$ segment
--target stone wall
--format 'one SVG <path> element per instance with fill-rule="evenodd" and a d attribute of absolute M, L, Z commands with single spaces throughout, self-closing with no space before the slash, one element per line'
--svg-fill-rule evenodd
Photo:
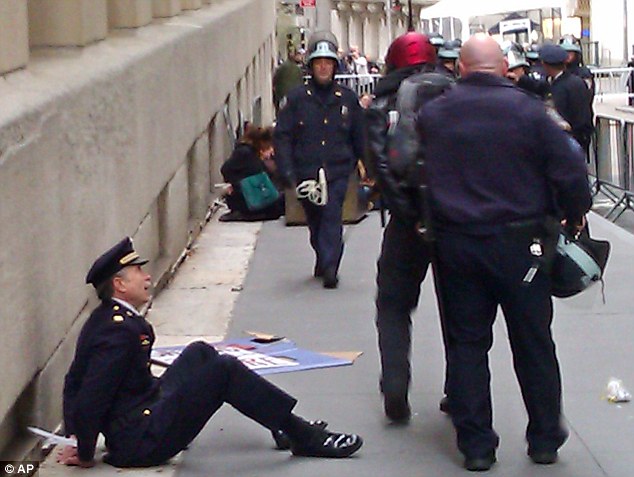
<path fill-rule="evenodd" d="M 232 149 L 226 119 L 236 127 L 239 109 L 250 120 L 252 104 L 260 97 L 264 122 L 271 121 L 271 72 L 275 62 L 274 34 L 275 16 L 274 0 L 208 0 L 185 3 L 191 10 L 176 9 L 174 17 L 157 19 L 137 29 L 111 29 L 104 40 L 81 47 L 38 47 L 31 44 L 26 67 L 0 77 L 0 300 L 0 383 L 0 457 L 12 457 L 18 450 L 27 423 L 53 429 L 60 421 L 63 377 L 71 359 L 78 331 L 95 303 L 93 290 L 84 284 L 85 274 L 93 259 L 125 235 L 132 236 L 140 253 L 151 259 L 149 269 L 158 282 L 179 258 L 191 238 L 199 231 L 220 180 L 219 167 Z M 109 2 L 121 23 L 123 2 Z M 29 9 L 36 3 L 45 4 L 47 0 L 29 0 Z M 155 0 L 153 8 L 170 6 Z"/>

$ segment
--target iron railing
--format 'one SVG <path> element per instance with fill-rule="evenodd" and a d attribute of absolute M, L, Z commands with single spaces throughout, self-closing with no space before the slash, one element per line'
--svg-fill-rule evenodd
<path fill-rule="evenodd" d="M 603 216 L 615 222 L 626 210 L 634 210 L 634 120 L 599 113 L 596 117 L 596 131 L 591 150 L 590 165 L 590 174 L 594 178 L 593 191 L 595 195 L 602 194 L 613 204 Z"/>
<path fill-rule="evenodd" d="M 334 76 L 336 81 L 347 86 L 355 91 L 359 97 L 363 94 L 367 93 L 369 94 L 373 94 L 376 84 L 382 75 L 378 74 L 367 74 L 363 75 L 351 74 L 338 74 Z M 307 75 L 305 79 L 310 78 Z"/>
<path fill-rule="evenodd" d="M 626 67 L 617 67 L 613 68 L 591 68 L 595 82 L 595 98 L 601 102 L 608 98 L 616 98 L 621 97 L 625 100 L 634 97 L 633 84 L 631 84 L 634 68 Z"/>

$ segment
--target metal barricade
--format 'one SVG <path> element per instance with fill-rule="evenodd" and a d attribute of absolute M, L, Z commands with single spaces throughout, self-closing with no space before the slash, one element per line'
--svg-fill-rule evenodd
<path fill-rule="evenodd" d="M 335 74 L 335 80 L 355 91 L 359 97 L 366 93 L 373 94 L 376 84 L 381 77 L 381 74 L 368 74 L 364 75 L 350 74 Z M 310 76 L 305 76 L 304 79 L 310 78 Z"/>
<path fill-rule="evenodd" d="M 376 85 L 376 84 L 381 76 L 380 74 L 368 74 L 364 75 L 348 74 L 339 74 L 334 77 L 339 82 L 347 86 L 352 89 L 360 96 L 365 93 L 372 94 Z"/>
<path fill-rule="evenodd" d="M 595 85 L 595 98 L 599 101 L 603 101 L 607 98 L 616 98 L 621 97 L 624 99 L 634 97 L 634 93 L 628 85 L 628 82 L 633 74 L 634 68 L 625 67 L 619 68 L 592 68 L 591 71 L 594 77 Z"/>
<path fill-rule="evenodd" d="M 596 132 L 592 149 L 591 166 L 590 173 L 596 178 L 593 187 L 595 196 L 601 193 L 613 203 L 612 207 L 605 214 L 605 218 L 615 221 L 627 210 L 634 210 L 634 170 L 633 163 L 634 141 L 634 123 L 618 117 L 601 114 L 596 116 Z"/>

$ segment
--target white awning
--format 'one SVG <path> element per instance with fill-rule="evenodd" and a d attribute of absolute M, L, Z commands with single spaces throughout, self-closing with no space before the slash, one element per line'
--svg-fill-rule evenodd
<path fill-rule="evenodd" d="M 568 0 L 482 0 L 478 1 L 468 0 L 441 0 L 433 6 L 422 9 L 420 15 L 422 19 L 440 18 L 449 17 L 462 18 L 517 11 L 533 10 L 543 8 L 562 8 L 562 16 L 567 16 Z"/>

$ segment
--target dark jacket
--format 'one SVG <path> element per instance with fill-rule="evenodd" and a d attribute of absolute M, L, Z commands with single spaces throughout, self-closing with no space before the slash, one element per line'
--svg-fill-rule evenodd
<path fill-rule="evenodd" d="M 108 446 L 109 425 L 132 410 L 153 399 L 158 391 L 158 380 L 151 375 L 149 363 L 151 348 L 155 338 L 152 327 L 142 316 L 136 315 L 121 304 L 108 300 L 95 309 L 83 327 L 78 340 L 74 360 L 65 378 L 64 393 L 64 418 L 66 435 L 73 434 L 77 436 L 79 457 L 83 461 L 93 460 L 98 433 L 103 432 Z"/>
<path fill-rule="evenodd" d="M 273 88 L 273 99 L 276 111 L 278 110 L 280 103 L 290 90 L 302 83 L 304 74 L 300 66 L 293 59 L 288 59 L 278 67 L 275 72 L 272 80 Z"/>
<path fill-rule="evenodd" d="M 459 81 L 457 85 L 443 96 L 423 106 L 419 114 L 418 121 L 425 152 L 427 177 L 431 193 L 433 214 L 440 227 L 474 231 L 490 229 L 510 222 L 539 218 L 556 214 L 559 206 L 565 218 L 576 224 L 592 205 L 583 154 L 578 145 L 548 117 L 541 102 L 523 92 L 506 79 L 482 73 L 475 73 Z"/>
<path fill-rule="evenodd" d="M 594 76 L 589 68 L 582 64 L 578 63 L 571 63 L 566 65 L 566 69 L 569 73 L 582 79 L 588 88 L 589 94 L 590 103 L 592 104 L 594 98 L 595 92 L 595 83 Z"/>
<path fill-rule="evenodd" d="M 227 196 L 227 204 L 231 210 L 246 213 L 250 212 L 245 201 L 240 185 L 240 181 L 246 177 L 266 171 L 265 165 L 254 148 L 250 145 L 245 143 L 239 143 L 234 150 L 229 159 L 221 166 L 221 173 L 225 181 L 231 183 L 233 190 L 232 194 Z"/>
<path fill-rule="evenodd" d="M 289 92 L 285 106 L 280 109 L 274 135 L 274 143 L 278 168 L 281 176 L 292 183 L 307 179 L 317 179 L 318 170 L 324 167 L 328 181 L 348 177 L 355 167 L 357 160 L 363 158 L 364 146 L 364 124 L 363 111 L 353 90 L 333 82 L 328 88 L 320 89 L 310 80 Z"/>
<path fill-rule="evenodd" d="M 555 107 L 558 112 L 571 126 L 571 133 L 585 151 L 590 143 L 591 135 L 594 129 L 593 124 L 593 116 L 592 109 L 589 98 L 590 93 L 586 84 L 581 78 L 565 71 L 551 83 L 550 91 Z"/>

